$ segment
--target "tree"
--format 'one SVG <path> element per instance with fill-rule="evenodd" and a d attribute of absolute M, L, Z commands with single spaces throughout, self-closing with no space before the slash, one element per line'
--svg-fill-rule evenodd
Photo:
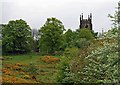
<path fill-rule="evenodd" d="M 75 32 L 74 32 L 70 29 L 68 29 L 63 36 L 64 36 L 64 44 L 65 48 L 74 47 L 75 45 L 75 39 L 76 37 Z"/>
<path fill-rule="evenodd" d="M 44 27 L 43 25 L 39 31 L 41 36 L 40 40 L 39 38 L 40 43 L 39 41 L 40 51 L 44 53 L 54 54 L 56 50 L 57 51 L 61 51 L 60 50 L 62 44 L 63 38 L 62 39 L 63 35 L 63 31 L 65 30 L 63 25 L 61 21 L 55 18 L 48 18 L 45 24 L 44 23 Z"/>
<path fill-rule="evenodd" d="M 2 45 L 3 53 L 23 53 L 31 51 L 32 45 L 33 40 L 30 27 L 27 24 L 24 20 L 20 19 L 21 20 L 17 20 L 13 21 L 15 20 L 9 21 L 9 22 L 8 24 L 3 27 L 5 28 L 2 28 Z"/>
<path fill-rule="evenodd" d="M 118 4 L 117 11 L 116 9 L 114 15 L 108 14 L 108 16 L 111 20 L 113 25 L 113 28 L 118 28 L 119 25 L 120 27 L 119 23 L 120 25 L 120 2 L 118 2 Z"/>
<path fill-rule="evenodd" d="M 76 45 L 79 49 L 80 48 L 86 46 L 88 46 L 90 44 L 91 40 L 95 39 L 94 38 L 94 35 L 92 31 L 86 28 L 81 28 L 83 29 L 79 29 L 76 31 L 77 35 L 76 38 L 77 36 Z"/>
<path fill-rule="evenodd" d="M 118 42 L 118 53 L 119 57 L 117 63 L 118 61 L 118 68 L 120 68 L 120 2 L 119 0 L 117 9 L 114 14 L 115 15 L 111 15 L 109 14 L 108 16 L 111 20 L 113 22 L 113 26 L 114 30 L 117 30 L 118 28 L 118 40 L 117 38 Z M 120 83 L 120 79 L 119 77 L 119 81 Z M 119 73 L 120 75 L 120 72 Z"/>
<path fill-rule="evenodd" d="M 93 38 L 93 36 L 92 31 L 86 28 L 82 28 L 84 29 L 80 29 L 79 28 L 78 33 L 79 38 L 86 38 L 88 40 L 92 40 Z"/>
<path fill-rule="evenodd" d="M 117 44 L 117 34 L 116 36 L 117 31 L 114 35 L 111 33 L 115 33 L 114 32 L 110 32 L 115 30 L 111 30 L 111 31 L 109 31 L 105 37 L 106 40 L 103 43 L 103 47 L 99 47 L 92 51 L 91 54 L 89 54 L 86 58 L 85 56 L 85 61 L 86 59 L 87 63 L 81 72 L 77 72 L 79 73 L 77 74 L 82 76 L 81 78 L 81 82 L 87 82 L 92 83 L 90 82 L 99 83 L 118 83 L 119 81 L 119 77 L 118 62 L 116 62 L 116 60 L 119 61 L 118 59 Z M 108 40 L 108 39 L 112 41 L 110 43 Z M 108 37 L 108 35 L 110 36 L 112 37 Z"/>

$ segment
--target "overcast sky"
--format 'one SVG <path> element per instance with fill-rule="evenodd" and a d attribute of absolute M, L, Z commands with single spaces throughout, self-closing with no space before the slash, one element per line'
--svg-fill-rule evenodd
<path fill-rule="evenodd" d="M 93 29 L 94 31 L 101 32 L 102 28 L 106 31 L 111 28 L 111 22 L 109 18 L 108 19 L 108 14 L 114 14 L 115 10 L 116 5 L 117 7 L 117 2 L 120 0 L 1 0 L 0 3 L 0 8 L 1 12 L 0 14 L 2 17 L 1 23 L 7 23 L 11 20 L 22 19 L 26 21 L 30 26 L 32 28 L 39 29 L 45 23 L 46 19 L 51 17 L 55 17 L 63 22 L 63 26 L 64 25 L 66 29 L 70 28 L 73 30 L 78 29 L 79 25 L 79 17 L 82 12 L 84 14 L 84 18 L 87 18 L 89 13 L 92 13 L 93 19 L 92 18 Z"/>

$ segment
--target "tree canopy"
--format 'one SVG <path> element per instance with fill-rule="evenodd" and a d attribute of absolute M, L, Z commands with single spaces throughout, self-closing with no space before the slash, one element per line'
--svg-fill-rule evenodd
<path fill-rule="evenodd" d="M 93 39 L 93 36 L 92 31 L 86 28 L 83 28 L 78 30 L 78 34 L 79 38 L 87 38 L 85 39 L 89 40 Z"/>
<path fill-rule="evenodd" d="M 75 32 L 70 29 L 69 29 L 64 33 L 63 37 L 64 35 L 64 45 L 65 49 L 66 47 L 70 48 L 68 47 L 74 47 L 75 45 L 75 41 L 76 37 L 75 39 L 76 35 L 76 32 Z"/>
<path fill-rule="evenodd" d="M 4 26 L 2 29 L 2 45 L 3 53 L 23 53 L 31 51 L 32 45 L 33 40 L 30 27 L 29 26 L 24 20 L 20 19 L 21 20 L 15 20 L 15 21 L 13 20 L 9 21 L 9 23 L 5 25 Z"/>
<path fill-rule="evenodd" d="M 39 43 L 40 51 L 45 53 L 49 53 L 52 54 L 56 52 L 54 51 L 59 51 L 61 47 L 62 43 L 62 41 L 63 37 L 62 39 L 63 33 L 64 29 L 65 30 L 63 25 L 61 21 L 55 18 L 48 18 L 44 25 L 43 25 L 39 31 L 41 36 L 40 41 L 39 39 L 40 42 Z"/>

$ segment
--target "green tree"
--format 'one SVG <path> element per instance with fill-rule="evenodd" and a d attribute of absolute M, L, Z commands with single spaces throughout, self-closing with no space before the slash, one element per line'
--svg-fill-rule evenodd
<path fill-rule="evenodd" d="M 70 29 L 69 29 L 65 32 L 64 37 L 64 42 L 65 48 L 74 47 L 75 45 L 75 41 L 76 37 L 75 32 L 74 32 Z"/>
<path fill-rule="evenodd" d="M 120 24 L 120 2 L 118 2 L 118 7 L 115 7 L 118 9 L 116 9 L 114 14 L 113 15 L 109 14 L 108 15 L 108 16 L 112 22 L 113 28 L 118 28 L 118 24 Z"/>
<path fill-rule="evenodd" d="M 93 36 L 92 31 L 86 28 L 82 28 L 84 29 L 80 29 L 79 28 L 78 33 L 79 38 L 84 38 L 88 40 L 92 40 L 94 35 Z"/>
<path fill-rule="evenodd" d="M 33 40 L 30 27 L 29 26 L 24 20 L 20 19 L 21 20 L 17 20 L 13 21 L 15 20 L 9 21 L 10 22 L 6 25 L 4 25 L 4 27 L 2 29 L 2 45 L 3 53 L 23 53 L 31 51 L 32 45 Z"/>
<path fill-rule="evenodd" d="M 44 27 L 43 25 L 39 31 L 41 36 L 42 37 L 38 40 L 41 41 L 39 43 L 40 51 L 44 53 L 54 54 L 56 51 L 60 51 L 61 46 L 63 42 L 63 31 L 65 30 L 63 25 L 61 21 L 55 18 L 48 18 L 45 24 L 44 23 Z"/>
<path fill-rule="evenodd" d="M 84 29 L 79 29 L 75 32 L 77 33 L 76 40 L 76 46 L 79 48 L 86 46 L 88 46 L 93 39 L 94 39 L 94 35 L 92 31 L 86 28 L 82 28 Z"/>

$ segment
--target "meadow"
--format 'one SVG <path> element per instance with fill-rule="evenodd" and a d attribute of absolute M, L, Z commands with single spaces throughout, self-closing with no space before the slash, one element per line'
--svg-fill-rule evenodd
<path fill-rule="evenodd" d="M 58 58 L 58 56 L 40 56 L 39 54 L 35 53 L 30 53 L 28 54 L 23 54 L 25 55 L 19 54 L 21 55 L 15 55 L 3 56 L 2 67 L 2 69 L 1 69 L 3 73 L 2 75 L 3 77 L 3 82 L 6 83 L 28 83 L 26 82 L 31 83 L 29 82 L 34 83 L 36 82 L 37 84 L 38 82 L 41 83 L 56 83 L 56 75 L 58 71 L 57 66 L 57 65 L 60 61 L 60 57 Z M 36 71 L 35 77 L 37 78 L 33 79 L 31 73 L 30 73 L 25 69 L 28 68 L 29 68 L 32 63 L 34 65 L 28 70 L 32 69 L 31 70 L 34 74 Z M 58 59 L 59 61 L 58 61 L 54 59 Z M 36 69 L 38 70 L 33 70 Z"/>

